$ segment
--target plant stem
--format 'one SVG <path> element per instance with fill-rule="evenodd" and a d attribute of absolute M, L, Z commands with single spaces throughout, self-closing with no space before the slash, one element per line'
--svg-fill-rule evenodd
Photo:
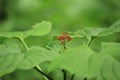
<path fill-rule="evenodd" d="M 42 69 L 38 66 L 40 65 L 37 65 L 33 68 L 40 73 L 41 74 L 42 74 L 45 79 L 46 80 L 53 80 L 53 79 L 43 72 L 42 73 Z M 28 52 L 29 49 L 25 41 L 24 40 L 24 39 L 19 38 L 21 42 L 22 42 Z"/>
<path fill-rule="evenodd" d="M 88 80 L 87 76 L 86 78 L 85 76 L 84 80 Z"/>
<path fill-rule="evenodd" d="M 92 41 L 95 37 L 90 37 L 92 38 L 88 39 L 87 45 L 90 46 L 90 45 Z"/>
<path fill-rule="evenodd" d="M 92 38 L 91 38 L 89 39 L 88 40 L 87 45 L 90 46 Z"/>
<path fill-rule="evenodd" d="M 63 69 L 62 68 L 63 76 L 63 80 L 67 80 L 67 71 Z M 63 45 L 64 49 L 67 49 L 66 46 L 65 42 Z"/>
<path fill-rule="evenodd" d="M 49 76 L 47 75 L 43 72 L 37 67 L 34 67 L 34 69 L 44 76 L 46 76 L 44 77 L 48 80 L 54 80 Z"/>
<path fill-rule="evenodd" d="M 27 45 L 24 40 L 25 39 L 20 39 L 23 44 L 28 52 L 29 49 Z"/>
<path fill-rule="evenodd" d="M 66 80 L 67 80 L 67 71 L 63 69 L 62 68 L 63 76 L 64 76 L 63 79 Z"/>
<path fill-rule="evenodd" d="M 71 80 L 73 80 L 75 76 L 75 75 L 74 73 L 71 77 Z"/>

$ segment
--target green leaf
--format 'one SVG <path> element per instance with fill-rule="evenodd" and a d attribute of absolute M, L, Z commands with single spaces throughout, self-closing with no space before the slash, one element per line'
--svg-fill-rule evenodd
<path fill-rule="evenodd" d="M 99 33 L 98 36 L 104 36 L 112 34 L 116 32 L 120 32 L 120 20 L 117 21 L 111 26 L 107 29 Z"/>
<path fill-rule="evenodd" d="M 52 23 L 47 21 L 43 21 L 40 23 L 35 24 L 37 25 L 32 26 L 32 29 L 24 32 L 23 35 L 24 33 L 23 37 L 25 38 L 29 36 L 39 36 L 47 34 L 50 32 L 52 24 L 50 24 Z"/>
<path fill-rule="evenodd" d="M 22 32 L 17 32 L 19 31 L 13 32 L 0 32 L 0 36 L 3 37 L 10 38 L 14 37 L 18 38 L 22 38 L 22 39 L 26 38 L 30 36 L 41 36 L 49 33 L 51 29 L 51 24 L 52 26 L 51 22 L 45 21 L 40 22 L 42 23 L 37 23 L 36 25 L 32 26 L 32 29 Z"/>
<path fill-rule="evenodd" d="M 53 51 L 50 51 L 40 47 L 36 46 L 32 46 L 29 50 L 30 51 L 26 51 L 24 55 L 24 58 L 20 64 L 19 64 L 18 68 L 23 69 L 30 69 L 38 64 L 39 64 L 46 61 L 52 61 L 54 58 L 55 57 L 57 56 L 57 52 Z"/>
<path fill-rule="evenodd" d="M 21 32 L 15 31 L 17 32 L 0 32 L 0 37 L 13 38 L 14 37 L 18 38 L 22 38 L 23 37 L 23 33 Z"/>
<path fill-rule="evenodd" d="M 89 28 L 87 27 L 81 30 L 79 30 L 79 33 L 83 35 L 89 39 L 92 37 L 96 37 L 99 33 L 107 29 L 105 28 Z"/>
<path fill-rule="evenodd" d="M 5 75 L 3 74 L 9 73 L 15 70 L 24 57 L 24 54 L 21 54 L 21 52 L 18 46 L 16 45 L 10 46 L 0 45 L 0 76 Z"/>
<path fill-rule="evenodd" d="M 63 53 L 65 54 L 60 54 L 59 56 L 54 59 L 50 66 L 48 70 L 49 72 L 59 68 L 62 69 L 64 69 L 79 76 L 80 77 L 88 77 L 88 79 L 90 79 L 94 77 L 101 76 L 100 79 L 101 80 L 110 80 L 114 79 L 115 80 L 119 80 L 120 78 L 120 71 L 119 66 L 120 68 L 120 63 L 110 54 L 108 53 L 111 51 L 107 51 L 108 48 L 107 49 L 106 47 L 106 51 L 101 50 L 101 52 L 100 53 L 96 53 L 89 48 L 90 47 L 84 46 L 80 46 L 80 47 L 69 49 L 68 49 Z M 111 46 L 107 46 L 110 47 L 114 48 Z M 115 45 L 114 49 L 116 47 Z M 114 54 L 116 53 L 115 51 Z M 109 76 L 111 77 L 108 77 Z"/>
<path fill-rule="evenodd" d="M 115 59 L 120 62 L 120 43 L 110 42 L 106 42 L 108 43 L 102 43 L 102 48 L 100 53 L 103 54 L 107 54 L 111 56 Z"/>
<path fill-rule="evenodd" d="M 116 21 L 113 25 L 108 28 L 89 28 L 87 27 L 78 31 L 79 35 L 80 35 L 80 34 L 85 36 L 87 39 L 91 39 L 91 37 L 104 36 L 110 35 L 116 33 L 116 32 L 120 32 L 120 20 Z"/>
<path fill-rule="evenodd" d="M 115 64 L 116 65 L 112 64 L 117 62 L 115 61 L 114 60 L 112 57 L 107 57 L 104 61 L 101 67 L 101 75 L 104 80 L 112 80 L 114 77 L 116 80 L 120 79 L 118 77 L 117 79 L 116 72 L 114 72 L 114 69 L 116 69 L 112 66 L 118 66 Z M 120 71 L 119 69 L 118 71 Z M 118 62 L 118 64 L 119 64 L 119 63 Z M 118 73 L 117 72 L 117 74 L 118 74 Z M 109 77 L 108 78 L 108 76 L 109 76 Z"/>
<path fill-rule="evenodd" d="M 34 66 L 46 61 L 52 61 L 57 54 L 56 52 L 47 50 L 43 48 L 36 46 L 31 47 L 29 50 L 30 51 L 21 52 L 21 51 L 18 45 L 9 46 L 5 45 L 0 45 L 0 76 L 1 76 L 8 73 L 12 72 L 16 69 L 18 68 L 21 69 L 30 69 L 34 67 Z"/>
<path fill-rule="evenodd" d="M 108 43 L 102 43 L 102 45 L 101 52 L 99 53 L 104 54 L 108 54 L 113 56 L 118 55 L 116 56 L 120 55 L 120 43 L 110 42 L 106 42 Z"/>
<path fill-rule="evenodd" d="M 54 60 L 50 66 L 48 72 L 49 70 L 49 72 L 58 68 L 65 69 L 70 72 L 73 73 L 78 74 L 83 77 L 84 76 L 88 76 L 88 70 L 87 65 L 88 59 L 91 54 L 95 54 L 94 53 L 89 47 L 85 46 L 80 46 L 80 47 L 68 49 L 63 53 L 65 54 L 62 54 L 58 57 L 55 59 Z"/>
<path fill-rule="evenodd" d="M 45 47 L 51 50 L 53 50 L 59 52 L 62 50 L 64 50 L 64 49 L 63 45 L 60 44 L 62 43 L 56 40 L 54 41 L 48 42 L 50 43 L 45 46 Z"/>

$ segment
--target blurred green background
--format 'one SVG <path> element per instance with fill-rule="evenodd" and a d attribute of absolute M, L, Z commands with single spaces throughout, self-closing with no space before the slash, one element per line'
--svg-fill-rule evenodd
<path fill-rule="evenodd" d="M 50 40 L 50 36 L 60 34 L 65 31 L 75 31 L 84 27 L 108 27 L 120 18 L 120 0 L 0 0 L 0 32 L 15 31 L 23 31 L 29 29 L 33 25 L 44 20 L 51 21 L 53 25 L 52 28 L 51 33 L 48 35 L 40 37 L 30 37 L 26 39 L 28 46 L 34 45 L 38 45 L 43 46 Z M 17 70 L 11 74 L 7 74 L 0 79 L 5 80 L 44 80 L 37 72 L 32 69 L 33 70 L 25 70 L 27 71 L 21 70 Z M 54 72 L 50 75 L 54 75 L 55 78 L 56 76 L 56 80 L 61 80 L 62 73 L 57 73 L 61 71 L 57 71 L 55 72 Z M 46 70 L 48 63 L 45 63 L 41 65 L 43 69 L 45 69 Z M 111 40 L 119 40 L 116 37 Z M 98 38 L 96 41 L 100 41 Z M 95 46 L 93 46 L 93 50 Z M 96 44 L 96 42 L 93 43 Z"/>

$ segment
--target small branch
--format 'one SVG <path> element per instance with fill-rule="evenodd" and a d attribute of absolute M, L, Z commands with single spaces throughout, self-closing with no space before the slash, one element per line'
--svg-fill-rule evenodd
<path fill-rule="evenodd" d="M 34 67 L 34 69 L 44 76 L 49 80 L 54 80 L 52 78 L 40 70 L 36 67 Z"/>
<path fill-rule="evenodd" d="M 73 80 L 75 76 L 75 75 L 74 73 L 71 77 L 71 80 Z"/>
<path fill-rule="evenodd" d="M 67 71 L 63 69 L 62 68 L 63 76 L 64 76 L 63 79 L 66 80 L 67 80 Z"/>

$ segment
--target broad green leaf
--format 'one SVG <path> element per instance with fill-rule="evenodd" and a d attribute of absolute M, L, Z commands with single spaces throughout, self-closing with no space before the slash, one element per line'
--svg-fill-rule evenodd
<path fill-rule="evenodd" d="M 21 69 L 30 69 L 37 65 L 38 64 L 39 64 L 46 61 L 52 61 L 57 54 L 56 52 L 47 50 L 38 46 L 34 46 L 29 49 L 29 51 L 26 51 L 22 52 L 18 45 L 9 46 L 5 45 L 0 45 L 0 76 L 1 76 L 8 73 L 12 72 L 16 69 L 18 68 Z"/>
<path fill-rule="evenodd" d="M 105 55 L 109 56 L 105 58 L 102 64 L 101 71 L 101 76 L 103 80 L 119 80 L 120 78 L 120 71 L 119 66 L 120 68 L 120 63 L 117 61 L 120 61 L 119 57 L 120 59 L 120 49 L 119 51 L 120 47 L 120 44 L 118 43 L 110 42 L 108 43 L 102 43 L 102 48 L 100 54 L 101 55 Z"/>
<path fill-rule="evenodd" d="M 99 55 L 94 57 L 94 56 L 91 56 L 91 58 L 89 59 L 89 68 L 91 68 L 91 69 L 88 70 L 93 70 L 93 71 L 91 71 L 93 74 L 95 74 L 99 72 L 100 76 L 101 76 L 101 79 L 100 80 L 119 80 L 120 79 L 120 69 L 119 68 L 120 67 L 120 63 L 119 62 L 120 62 L 120 59 L 119 58 L 120 58 L 119 54 L 120 55 L 120 50 L 119 50 L 120 49 L 120 44 L 118 43 L 109 42 L 109 43 L 102 43 L 102 49 L 101 49 L 101 52 L 98 55 Z M 94 72 L 94 70 L 97 71 L 97 72 Z M 97 67 L 94 66 L 97 65 Z M 94 69 L 92 69 L 92 66 Z M 97 70 L 95 70 L 96 68 Z M 97 70 L 99 70 L 98 72 Z M 98 78 L 97 80 L 99 80 Z M 92 64 L 95 64 L 95 65 Z M 92 59 L 90 60 L 90 59 Z M 90 63 L 90 62 L 92 62 Z M 91 64 L 91 63 L 93 63 Z M 95 58 L 96 58 L 96 59 Z M 98 68 L 98 69 L 97 68 Z M 108 77 L 109 76 L 109 77 Z"/>
<path fill-rule="evenodd" d="M 37 25 L 32 26 L 33 29 L 26 31 L 22 34 L 24 34 L 23 37 L 25 38 L 29 36 L 39 36 L 47 34 L 50 32 L 52 24 L 50 24 L 52 23 L 47 21 L 43 21 L 40 23 L 35 24 Z"/>
<path fill-rule="evenodd" d="M 27 50 L 24 54 L 24 58 L 20 64 L 19 64 L 18 68 L 23 69 L 29 69 L 37 65 L 38 64 L 39 64 L 46 61 L 52 61 L 54 58 L 55 57 L 57 56 L 57 52 L 53 51 L 50 51 L 43 48 L 36 46 L 34 46 L 30 48 L 28 52 Z"/>
<path fill-rule="evenodd" d="M 51 22 L 45 21 L 40 22 L 42 23 L 37 23 L 36 25 L 32 26 L 32 29 L 22 32 L 17 32 L 19 31 L 13 32 L 0 32 L 0 37 L 12 38 L 13 37 L 19 38 L 23 39 L 30 36 L 41 36 L 49 33 L 51 29 Z"/>
<path fill-rule="evenodd" d="M 111 26 L 107 29 L 99 33 L 98 36 L 104 36 L 112 34 L 116 32 L 120 32 L 120 20 L 117 21 Z"/>
<path fill-rule="evenodd" d="M 15 70 L 24 57 L 24 54 L 21 54 L 21 52 L 18 46 L 16 45 L 10 46 L 0 45 L 0 76 L 5 75 L 3 74 L 9 73 Z"/>
<path fill-rule="evenodd" d="M 17 32 L 0 32 L 0 37 L 13 38 L 11 37 L 22 38 L 23 37 L 23 33 L 21 32 L 15 31 Z"/>
<path fill-rule="evenodd" d="M 101 71 L 101 77 L 105 80 L 112 80 L 114 78 L 117 80 L 116 75 L 116 73 L 114 71 L 114 67 L 113 69 L 114 64 L 113 66 L 114 60 L 112 57 L 107 57 L 102 64 Z M 115 60 L 115 62 L 116 62 L 116 61 Z M 109 76 L 109 77 L 108 78 L 108 76 Z"/>
<path fill-rule="evenodd" d="M 96 53 L 89 48 L 90 47 L 84 46 L 80 46 L 80 47 L 69 49 L 64 52 L 64 54 L 60 54 L 59 56 L 54 59 L 50 66 L 48 72 L 49 70 L 49 72 L 59 68 L 62 69 L 64 69 L 81 77 L 88 77 L 90 79 L 94 77 L 101 76 L 99 80 L 110 80 L 114 79 L 115 80 L 119 80 L 120 78 L 120 71 L 119 66 L 120 68 L 120 63 L 110 54 L 108 53 L 111 51 L 106 51 L 104 54 L 103 49 L 100 53 Z M 110 47 L 112 46 L 107 46 Z M 109 76 L 111 77 L 108 77 Z"/>
<path fill-rule="evenodd" d="M 54 60 L 50 66 L 49 68 L 49 72 L 58 68 L 65 69 L 70 72 L 73 73 L 78 74 L 83 77 L 90 75 L 88 73 L 88 65 L 87 67 L 88 64 L 87 63 L 89 58 L 91 54 L 95 54 L 94 53 L 89 47 L 85 46 L 81 46 L 79 47 L 66 50 L 64 54 L 62 54 L 58 57 L 55 59 Z"/>
<path fill-rule="evenodd" d="M 106 42 L 108 43 L 102 43 L 102 45 L 101 52 L 99 53 L 104 54 L 108 54 L 113 56 L 117 55 L 118 56 L 119 55 L 120 57 L 120 43 L 110 42 Z"/>
<path fill-rule="evenodd" d="M 87 63 L 88 65 L 87 64 L 88 68 L 88 72 L 90 77 L 94 77 L 100 75 L 101 67 L 104 61 L 104 59 L 108 56 L 106 55 L 96 54 L 92 54 L 89 58 Z"/>
<path fill-rule="evenodd" d="M 106 42 L 108 43 L 102 43 L 102 48 L 100 53 L 102 54 L 106 54 L 110 55 L 116 59 L 116 60 L 120 62 L 120 43 L 110 42 Z"/>
<path fill-rule="evenodd" d="M 89 63 L 88 68 L 89 71 L 88 71 L 91 76 L 91 77 L 100 76 L 101 76 L 100 80 L 113 80 L 114 77 L 115 80 L 119 80 L 120 79 L 119 75 L 120 77 L 120 72 L 118 71 L 120 71 L 118 67 L 120 67 L 120 63 L 113 58 L 113 57 L 109 55 L 98 54 L 96 55 L 93 56 L 93 54 L 90 59 L 89 57 L 88 65 Z"/>

